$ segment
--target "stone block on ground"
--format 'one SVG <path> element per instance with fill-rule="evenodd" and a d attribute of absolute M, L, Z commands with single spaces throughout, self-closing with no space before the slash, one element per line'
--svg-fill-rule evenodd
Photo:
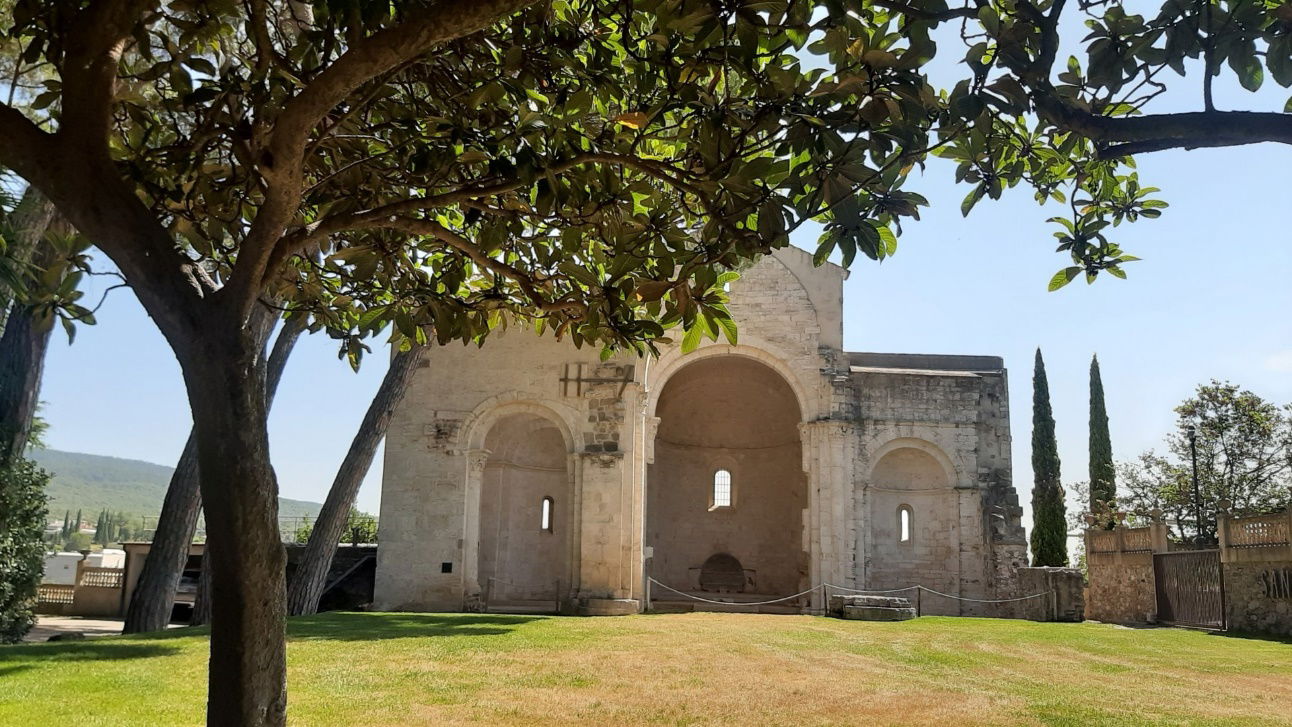
<path fill-rule="evenodd" d="M 915 618 L 917 614 L 909 599 L 905 598 L 888 596 L 848 595 L 831 595 L 829 599 L 828 611 L 831 616 L 851 620 L 882 621 L 899 621 Z"/>

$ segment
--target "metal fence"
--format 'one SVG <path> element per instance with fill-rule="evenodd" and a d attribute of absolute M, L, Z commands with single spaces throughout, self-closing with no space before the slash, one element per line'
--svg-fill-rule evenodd
<path fill-rule="evenodd" d="M 1211 629 L 1225 629 L 1224 585 L 1219 550 L 1201 550 L 1154 554 L 1154 572 L 1158 618 L 1165 623 Z"/>

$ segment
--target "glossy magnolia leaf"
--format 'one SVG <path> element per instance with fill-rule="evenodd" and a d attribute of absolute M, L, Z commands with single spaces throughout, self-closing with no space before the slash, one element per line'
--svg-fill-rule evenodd
<path fill-rule="evenodd" d="M 1072 266 L 1061 270 L 1052 277 L 1048 285 L 1048 290 L 1052 292 L 1057 290 L 1065 286 L 1081 274 L 1083 268 Z"/>
<path fill-rule="evenodd" d="M 697 319 L 685 332 L 682 339 L 681 348 L 682 353 L 689 353 L 697 349 L 702 340 L 703 334 L 703 324 Z"/>

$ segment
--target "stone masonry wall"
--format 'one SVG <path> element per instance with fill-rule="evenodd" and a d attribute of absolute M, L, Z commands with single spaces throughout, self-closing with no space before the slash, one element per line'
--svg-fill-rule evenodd
<path fill-rule="evenodd" d="M 1153 552 L 1121 553 L 1087 552 L 1087 576 L 1089 584 L 1085 596 L 1085 615 L 1086 619 L 1112 623 L 1150 623 L 1156 620 L 1156 601 L 1154 579 Z"/>
<path fill-rule="evenodd" d="M 1017 500 L 1010 480 L 1008 410 L 1003 371 L 907 370 L 860 366 L 853 375 L 863 420 L 863 451 L 858 471 L 860 511 L 869 513 L 859 577 L 871 588 L 922 585 L 966 598 L 989 599 L 1014 595 L 1014 569 L 1027 563 Z M 935 454 L 949 471 L 942 487 L 901 494 L 875 480 L 874 470 L 894 448 L 914 447 Z M 895 540 L 893 528 L 888 525 L 898 504 L 908 504 L 916 510 L 916 523 L 935 523 L 935 530 L 919 534 L 936 540 L 924 547 L 925 558 L 911 559 L 917 550 Z M 933 596 L 925 604 L 929 613 L 991 615 L 991 606 Z M 901 366 L 900 356 L 884 366 Z M 927 557 L 940 552 L 936 562 Z"/>
<path fill-rule="evenodd" d="M 1227 629 L 1234 631 L 1247 631 L 1292 636 L 1292 561 L 1279 561 L 1226 563 L 1222 566 L 1225 588 Z"/>

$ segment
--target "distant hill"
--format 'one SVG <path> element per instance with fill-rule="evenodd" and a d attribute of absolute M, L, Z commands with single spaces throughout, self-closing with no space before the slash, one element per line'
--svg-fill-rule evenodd
<path fill-rule="evenodd" d="M 36 449 L 28 452 L 29 457 L 53 475 L 47 491 L 49 498 L 48 508 L 51 519 L 61 519 L 65 511 L 82 511 L 91 522 L 100 510 L 107 509 L 137 516 L 157 517 L 174 468 L 143 461 L 47 449 Z M 316 517 L 321 507 L 320 503 L 280 498 L 280 517 Z"/>

